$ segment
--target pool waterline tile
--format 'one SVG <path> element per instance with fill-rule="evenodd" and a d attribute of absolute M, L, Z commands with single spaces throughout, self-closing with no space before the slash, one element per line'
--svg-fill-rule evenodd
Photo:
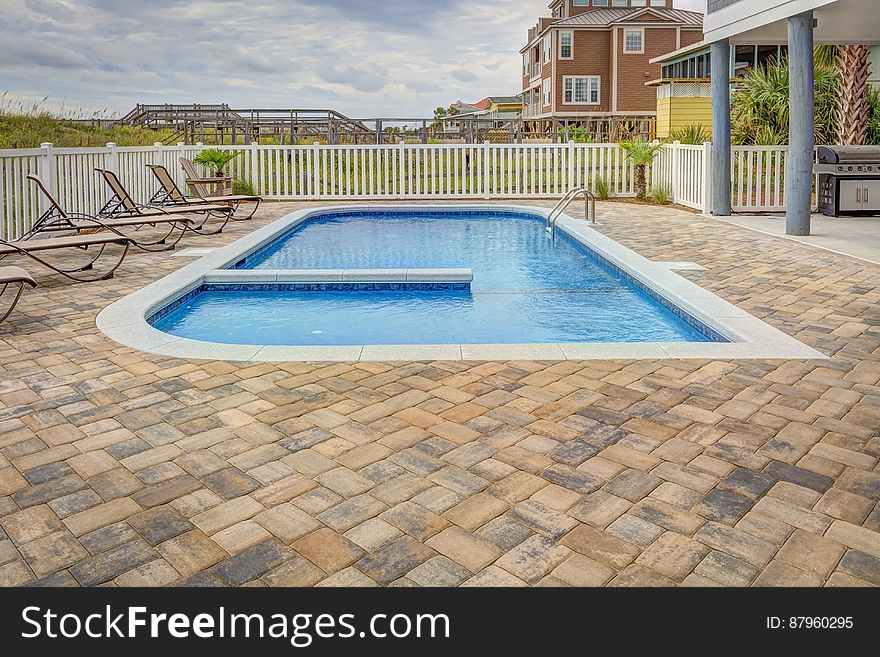
<path fill-rule="evenodd" d="M 403 360 L 426 345 L 378 345 L 342 347 L 296 347 L 249 345 L 229 345 L 170 337 L 168 342 L 158 345 L 154 335 L 144 342 L 143 332 L 131 329 L 145 324 L 156 333 L 145 321 L 168 313 L 169 301 L 196 294 L 208 276 L 238 266 L 312 217 L 319 215 L 402 209 L 394 205 L 370 205 L 339 208 L 320 208 L 295 212 L 183 268 L 176 273 L 108 307 L 98 318 L 99 328 L 112 338 L 125 345 L 153 353 L 187 357 L 187 347 L 193 347 L 192 358 L 217 357 L 222 352 L 224 359 L 253 361 L 268 360 L 369 360 L 364 356 L 385 351 Z M 671 343 L 658 348 L 668 358 L 712 357 L 749 358 L 826 358 L 822 354 L 670 271 L 668 264 L 652 262 L 590 228 L 586 223 L 564 215 L 559 221 L 557 234 L 586 246 L 589 255 L 615 271 L 697 329 L 716 340 L 735 340 L 727 343 Z M 628 358 L 661 357 L 654 346 L 643 343 L 566 343 L 543 345 L 442 345 L 451 361 L 458 349 L 462 360 L 479 360 L 497 358 L 538 358 L 527 353 L 542 353 L 541 360 L 562 360 L 579 357 L 574 354 L 598 354 L 592 358 Z M 509 211 L 544 218 L 548 211 L 531 207 L 467 205 L 404 206 L 407 212 L 494 212 Z"/>

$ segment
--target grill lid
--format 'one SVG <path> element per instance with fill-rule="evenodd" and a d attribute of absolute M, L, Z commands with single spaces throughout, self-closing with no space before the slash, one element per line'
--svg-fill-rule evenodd
<path fill-rule="evenodd" d="M 880 163 L 880 147 L 876 146 L 819 146 L 817 155 L 819 164 L 858 164 L 871 163 L 875 164 Z"/>

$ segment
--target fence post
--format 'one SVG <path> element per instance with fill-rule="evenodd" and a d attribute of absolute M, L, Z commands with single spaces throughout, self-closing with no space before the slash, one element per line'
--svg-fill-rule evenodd
<path fill-rule="evenodd" d="M 569 139 L 567 153 L 568 160 L 567 173 L 567 179 L 563 191 L 565 193 L 575 188 L 574 173 L 574 162 L 575 142 Z"/>
<path fill-rule="evenodd" d="M 703 146 L 702 178 L 700 182 L 702 186 L 702 212 L 707 215 L 711 212 L 712 202 L 712 184 L 711 177 L 713 153 L 713 147 L 712 142 L 706 141 Z"/>
<path fill-rule="evenodd" d="M 681 142 L 677 140 L 673 142 L 672 155 L 671 190 L 671 202 L 676 203 L 680 195 L 681 175 L 680 169 L 681 167 Z"/>
<path fill-rule="evenodd" d="M 40 145 L 42 152 L 38 162 L 38 175 L 46 186 L 52 195 L 57 197 L 57 181 L 55 157 L 53 150 L 53 144 L 49 142 L 45 142 Z M 41 214 L 48 210 L 48 200 L 40 193 L 39 200 L 39 209 Z"/>
<path fill-rule="evenodd" d="M 398 163 L 399 169 L 399 183 L 398 196 L 401 197 L 405 196 L 406 184 L 405 148 L 405 140 L 400 140 L 398 145 L 399 151 L 399 159 Z"/>
<path fill-rule="evenodd" d="M 153 162 L 155 164 L 162 164 L 161 155 L 163 146 L 162 142 L 154 142 L 154 146 L 155 156 Z"/>
<path fill-rule="evenodd" d="M 113 141 L 106 144 L 108 151 L 106 155 L 105 165 L 107 169 L 119 175 L 118 166 L 118 158 L 117 145 Z"/>
<path fill-rule="evenodd" d="M 489 159 L 490 151 L 490 143 L 488 140 L 483 142 L 484 179 L 484 196 L 487 200 L 491 198 L 490 186 L 491 178 L 490 163 Z"/>
<path fill-rule="evenodd" d="M 182 168 L 179 162 L 180 158 L 186 156 L 185 147 L 186 146 L 185 142 L 177 142 L 173 157 L 172 165 L 172 176 L 175 176 L 182 188 L 184 188 L 184 178 Z"/>
<path fill-rule="evenodd" d="M 257 194 L 262 195 L 264 191 L 264 186 L 262 177 L 260 174 L 259 157 L 260 155 L 258 142 L 252 142 L 250 146 L 251 154 L 251 182 L 254 186 Z"/>
<path fill-rule="evenodd" d="M 312 194 L 315 198 L 319 198 L 321 196 L 322 192 L 320 184 L 321 178 L 321 143 L 316 140 L 313 144 L 314 149 L 313 154 L 312 168 L 313 184 Z"/>

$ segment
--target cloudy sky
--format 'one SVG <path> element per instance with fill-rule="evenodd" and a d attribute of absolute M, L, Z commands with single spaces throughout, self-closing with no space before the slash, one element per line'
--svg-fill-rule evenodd
<path fill-rule="evenodd" d="M 137 102 L 205 103 L 226 102 L 239 107 L 331 107 L 357 118 L 377 116 L 428 116 L 434 107 L 460 99 L 471 102 L 490 94 L 519 93 L 519 49 L 537 16 L 547 14 L 547 0 L 0 0 L 0 94 L 7 93 L 3 101 L 49 97 L 52 108 L 126 111 Z M 675 7 L 703 10 L 706 0 L 675 0 Z"/>

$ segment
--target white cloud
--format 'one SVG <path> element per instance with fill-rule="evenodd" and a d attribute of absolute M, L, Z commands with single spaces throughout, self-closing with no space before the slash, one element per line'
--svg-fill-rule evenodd
<path fill-rule="evenodd" d="M 3 0 L 3 18 L 0 29 L 0 88 L 15 96 L 48 96 L 67 105 L 126 111 L 137 102 L 213 103 L 227 102 L 234 106 L 331 107 L 356 117 L 387 115 L 427 116 L 437 106 L 459 99 L 474 101 L 490 94 L 515 94 L 521 90 L 519 50 L 538 15 L 547 15 L 547 0 L 249 0 L 152 0 L 143 3 L 126 0 Z M 681 8 L 703 8 L 706 0 L 675 0 Z"/>

